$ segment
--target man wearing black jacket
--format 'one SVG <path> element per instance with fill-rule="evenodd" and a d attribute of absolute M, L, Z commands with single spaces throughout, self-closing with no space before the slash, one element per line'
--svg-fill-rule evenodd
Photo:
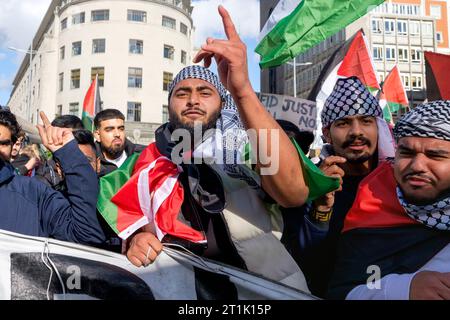
<path fill-rule="evenodd" d="M 98 191 L 98 186 L 96 176 L 85 156 L 80 151 L 71 131 L 66 129 L 53 127 L 48 120 L 44 113 L 40 113 L 44 124 L 37 126 L 43 143 L 60 162 L 66 174 L 67 192 L 67 197 L 39 182 L 33 179 L 15 175 L 13 167 L 9 164 L 8 159 L 0 155 L 0 202 L 3 208 L 0 212 L 0 229 L 11 231 L 33 236 L 50 237 L 61 240 L 87 244 L 100 244 L 104 238 L 97 219 L 95 210 Z M 16 140 L 20 128 L 14 115 L 8 111 L 0 111 L 0 140 L 3 153 L 9 151 Z"/>
<path fill-rule="evenodd" d="M 145 147 L 141 145 L 136 145 L 127 139 L 125 133 L 125 117 L 119 110 L 113 109 L 106 109 L 95 115 L 94 124 L 95 129 L 94 134 L 96 140 L 97 150 L 97 154 L 100 159 L 100 164 L 101 164 L 99 176 L 101 177 L 115 170 L 121 166 L 129 156 L 136 152 L 141 152 Z"/>

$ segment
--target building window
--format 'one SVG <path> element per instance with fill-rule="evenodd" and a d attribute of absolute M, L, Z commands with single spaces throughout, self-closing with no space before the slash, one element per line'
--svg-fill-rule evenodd
<path fill-rule="evenodd" d="M 409 90 L 410 88 L 410 82 L 409 75 L 401 75 L 401 78 L 404 88 Z"/>
<path fill-rule="evenodd" d="M 399 35 L 407 35 L 408 30 L 407 29 L 408 24 L 407 21 L 399 20 L 397 22 L 397 31 Z"/>
<path fill-rule="evenodd" d="M 399 48 L 398 51 L 398 58 L 399 62 L 408 62 L 408 49 L 406 48 Z"/>
<path fill-rule="evenodd" d="M 82 13 L 74 14 L 72 17 L 72 25 L 81 24 L 85 23 L 85 12 L 80 12 Z"/>
<path fill-rule="evenodd" d="M 106 40 L 104 39 L 93 39 L 92 46 L 92 53 L 105 53 L 106 47 Z"/>
<path fill-rule="evenodd" d="M 66 29 L 67 27 L 67 18 L 64 18 L 61 22 L 61 31 Z"/>
<path fill-rule="evenodd" d="M 419 36 L 420 34 L 420 22 L 416 21 L 410 21 L 410 26 L 409 24 L 410 30 L 410 35 L 413 36 Z"/>
<path fill-rule="evenodd" d="M 58 117 L 62 115 L 62 105 L 58 105 L 56 109 L 56 112 L 55 117 Z"/>
<path fill-rule="evenodd" d="M 443 41 L 443 39 L 442 32 L 437 32 L 436 35 L 436 40 L 438 43 L 442 43 Z"/>
<path fill-rule="evenodd" d="M 169 120 L 169 118 L 168 105 L 163 105 L 162 108 L 162 122 L 163 124 L 168 122 Z"/>
<path fill-rule="evenodd" d="M 176 29 L 176 20 L 172 18 L 166 16 L 162 16 L 162 26 L 167 27 L 172 29 Z"/>
<path fill-rule="evenodd" d="M 144 11 L 132 10 L 128 10 L 127 13 L 128 13 L 127 16 L 128 21 L 143 22 L 147 22 L 147 13 Z"/>
<path fill-rule="evenodd" d="M 79 103 L 77 102 L 73 103 L 70 103 L 69 106 L 69 114 L 72 115 L 79 116 Z"/>
<path fill-rule="evenodd" d="M 187 25 L 183 24 L 185 23 L 180 23 L 180 32 L 184 34 L 185 35 L 187 35 L 188 31 L 188 29 Z"/>
<path fill-rule="evenodd" d="M 181 50 L 181 63 L 185 65 L 186 65 L 187 61 L 187 53 L 185 51 Z"/>
<path fill-rule="evenodd" d="M 411 76 L 411 81 L 412 89 L 421 89 L 422 87 L 422 77 L 421 75 L 417 75 L 415 76 Z"/>
<path fill-rule="evenodd" d="M 164 49 L 163 53 L 164 57 L 165 58 L 173 60 L 174 58 L 174 52 L 175 50 L 173 46 L 168 45 L 164 45 Z"/>
<path fill-rule="evenodd" d="M 72 43 L 72 56 L 74 56 L 81 55 L 82 51 L 82 43 L 83 42 L 80 41 Z"/>
<path fill-rule="evenodd" d="M 173 79 L 173 75 L 172 73 L 164 72 L 163 75 L 163 89 L 164 91 L 168 91 L 169 84 L 170 84 Z"/>
<path fill-rule="evenodd" d="M 433 27 L 432 23 L 427 22 L 423 22 L 422 25 L 422 35 L 425 37 L 432 37 L 433 35 Z"/>
<path fill-rule="evenodd" d="M 95 10 L 91 12 L 91 21 L 105 21 L 109 20 L 109 10 Z"/>
<path fill-rule="evenodd" d="M 137 102 L 128 102 L 127 105 L 127 121 L 141 122 L 141 103 Z"/>
<path fill-rule="evenodd" d="M 372 19 L 372 32 L 375 33 L 381 33 L 382 31 L 382 27 L 381 29 L 382 23 L 381 19 Z"/>
<path fill-rule="evenodd" d="M 142 76 L 143 72 L 142 68 L 134 68 L 130 67 L 128 70 L 128 87 L 131 88 L 142 88 Z"/>
<path fill-rule="evenodd" d="M 97 74 L 98 76 L 98 86 L 100 87 L 104 87 L 105 72 L 104 67 L 95 67 L 91 68 L 91 80 L 92 82 L 95 78 Z"/>
<path fill-rule="evenodd" d="M 62 92 L 64 88 L 64 73 L 60 73 L 59 76 L 59 91 Z"/>
<path fill-rule="evenodd" d="M 374 46 L 373 49 L 373 57 L 375 61 L 381 61 L 383 58 L 383 49 L 382 47 L 378 47 Z"/>
<path fill-rule="evenodd" d="M 63 47 L 60 47 L 60 51 L 59 52 L 60 56 L 60 60 L 64 60 L 65 58 L 65 46 L 61 46 Z"/>
<path fill-rule="evenodd" d="M 394 20 L 386 19 L 385 22 L 385 33 L 387 34 L 391 34 L 395 32 L 395 22 Z"/>
<path fill-rule="evenodd" d="M 430 8 L 430 16 L 435 18 L 437 19 L 441 19 L 441 6 L 437 5 L 431 5 Z"/>
<path fill-rule="evenodd" d="M 392 61 L 396 60 L 396 51 L 394 47 L 386 47 L 386 60 L 388 60 Z"/>
<path fill-rule="evenodd" d="M 414 63 L 420 63 L 421 61 L 421 53 L 419 49 L 411 49 L 411 61 Z"/>
<path fill-rule="evenodd" d="M 141 40 L 130 39 L 129 42 L 129 53 L 136 54 L 143 54 L 143 41 Z"/>
<path fill-rule="evenodd" d="M 76 69 L 71 71 L 71 89 L 76 89 L 80 88 L 80 69 Z"/>

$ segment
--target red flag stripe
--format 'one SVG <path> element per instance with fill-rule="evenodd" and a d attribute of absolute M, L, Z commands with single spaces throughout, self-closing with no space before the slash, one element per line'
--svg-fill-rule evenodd
<path fill-rule="evenodd" d="M 355 76 L 359 78 L 363 84 L 367 87 L 373 88 L 380 89 L 376 74 L 374 71 L 373 63 L 365 39 L 362 32 L 360 31 L 355 38 L 351 44 L 349 49 L 337 73 L 340 76 L 344 77 L 348 77 Z"/>

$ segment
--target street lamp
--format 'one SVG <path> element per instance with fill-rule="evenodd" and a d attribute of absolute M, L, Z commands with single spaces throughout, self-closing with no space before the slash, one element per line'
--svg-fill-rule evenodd
<path fill-rule="evenodd" d="M 29 89 L 28 96 L 29 94 L 28 100 L 26 114 L 27 121 L 31 121 L 30 113 L 31 107 L 32 87 L 32 61 L 33 55 L 35 55 L 39 53 L 48 53 L 55 52 L 55 50 L 42 51 L 34 50 L 33 49 L 33 42 L 31 42 L 31 44 L 30 49 L 26 50 L 27 49 L 20 49 L 13 47 L 8 47 L 8 49 L 14 51 L 27 54 L 29 55 L 29 84 L 28 82 Z"/>
<path fill-rule="evenodd" d="M 296 67 L 299 66 L 303 66 L 312 65 L 312 62 L 296 63 L 296 57 L 295 59 L 294 57 L 293 62 L 287 62 L 287 64 L 293 66 L 293 73 L 294 91 L 294 97 L 297 97 L 297 89 L 296 72 Z"/>

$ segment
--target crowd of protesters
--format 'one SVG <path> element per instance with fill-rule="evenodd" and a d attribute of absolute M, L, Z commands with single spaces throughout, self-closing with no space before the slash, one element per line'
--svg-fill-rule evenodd
<path fill-rule="evenodd" d="M 212 58 L 219 62 L 219 76 L 199 65 L 183 68 L 169 86 L 169 121 L 156 130 L 154 143 L 147 146 L 133 144 L 125 135 L 125 115 L 113 108 L 103 110 L 95 116 L 93 132 L 86 130 L 78 116 L 64 115 L 51 121 L 41 112 L 42 125 L 38 126 L 42 145 L 30 144 L 10 110 L 0 110 L 0 202 L 3 208 L 0 215 L 0 229 L 85 244 L 124 254 L 133 265 L 144 267 L 155 261 L 166 243 L 176 243 L 199 255 L 247 270 L 305 292 L 310 292 L 322 298 L 345 299 L 449 299 L 450 237 L 450 101 L 437 101 L 424 104 L 412 110 L 397 122 L 393 131 L 386 125 L 379 102 L 355 76 L 338 80 L 321 113 L 324 145 L 317 168 L 325 175 L 339 180 L 339 186 L 311 199 L 313 184 L 306 174 L 304 155 L 315 137 L 309 132 L 302 132 L 292 123 L 273 119 L 260 102 L 250 84 L 246 62 L 246 48 L 240 39 L 226 10 L 219 8 L 228 40 L 208 39 L 194 60 L 209 66 Z M 116 173 L 134 155 L 139 156 L 134 168 L 135 176 L 156 166 L 178 173 L 167 198 L 171 205 L 161 207 L 164 224 L 155 220 L 134 229 L 125 242 L 97 210 L 100 178 Z M 174 131 L 184 129 L 189 133 L 190 143 L 184 156 L 204 158 L 207 147 L 217 147 L 206 133 L 213 128 L 224 134 L 230 130 L 278 131 L 277 149 L 258 134 L 256 144 L 269 154 L 278 152 L 278 170 L 272 174 L 262 174 L 269 165 L 258 158 L 253 165 L 215 161 L 174 164 L 174 149 L 181 141 L 172 139 Z M 232 295 L 222 277 L 203 271 L 198 276 L 205 284 L 222 288 L 212 299 Z M 379 290 L 372 290 L 367 283 L 369 266 L 380 267 Z M 239 154 L 234 140 L 230 145 L 225 138 L 220 144 L 224 160 Z M 145 210 L 143 203 L 133 203 L 133 196 L 126 200 L 127 210 Z M 161 170 L 155 178 L 162 185 L 169 174 Z M 201 138 L 195 136 L 195 123 L 201 123 Z M 146 183 L 152 186 L 151 175 Z"/>

